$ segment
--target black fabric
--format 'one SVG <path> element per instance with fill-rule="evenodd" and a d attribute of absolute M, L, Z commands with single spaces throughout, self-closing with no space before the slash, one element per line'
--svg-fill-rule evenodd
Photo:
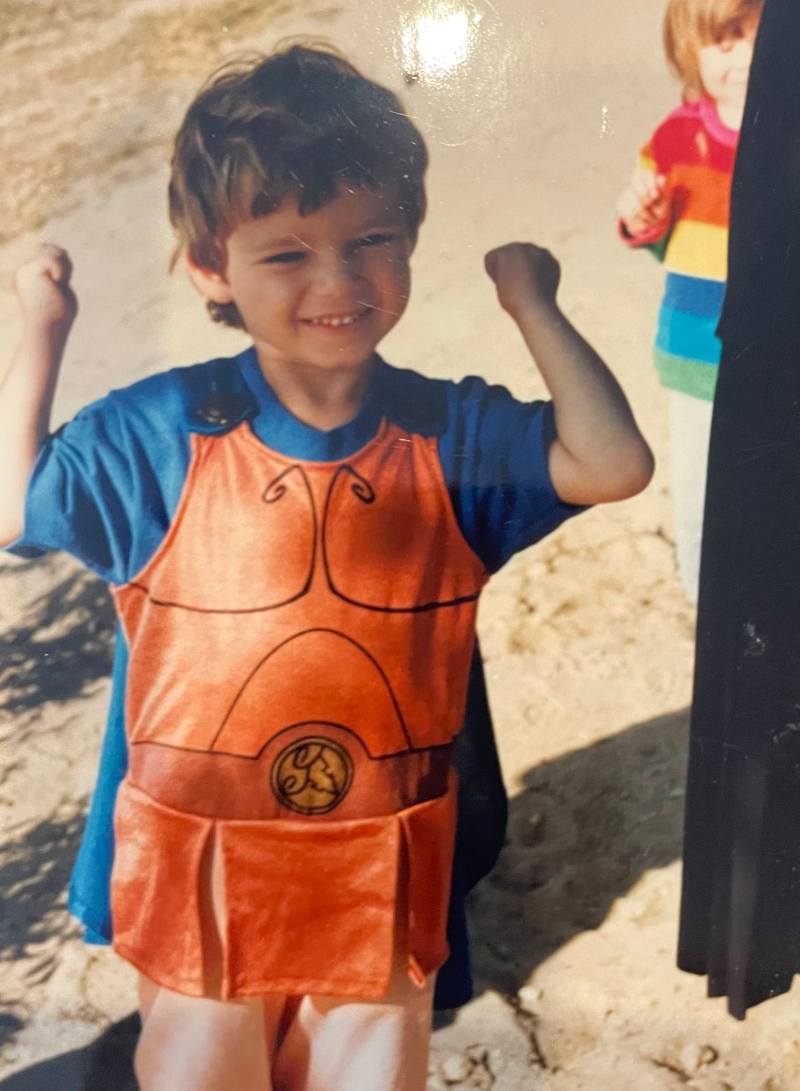
<path fill-rule="evenodd" d="M 456 743 L 455 763 L 459 776 L 458 813 L 453 880 L 448 922 L 448 940 L 452 954 L 437 976 L 434 1006 L 437 1010 L 454 1008 L 469 1001 L 473 994 L 465 902 L 468 893 L 494 866 L 504 843 L 508 806 L 487 697 L 484 673 L 479 648 L 475 649 L 472 663 L 465 721 Z"/>
<path fill-rule="evenodd" d="M 701 573 L 686 810 L 683 883 L 678 960 L 682 969 L 708 976 L 709 996 L 727 996 L 730 1013 L 744 1019 L 747 1008 L 788 989 L 800 965 L 800 7 L 795 0 L 767 0 L 757 41 L 732 191 L 728 287 L 719 332 L 724 345 L 712 421 Z"/>
<path fill-rule="evenodd" d="M 458 815 L 454 872 L 462 889 L 468 892 L 494 867 L 504 842 L 507 821 L 508 807 L 488 702 L 483 667 L 479 649 L 476 645 L 470 676 L 466 714 L 463 728 L 456 742 L 455 765 L 459 776 Z"/>
<path fill-rule="evenodd" d="M 187 415 L 192 431 L 204 434 L 219 434 L 232 430 L 245 419 L 253 418 L 258 411 L 258 403 L 246 384 L 238 368 L 231 367 L 230 359 L 220 358 L 209 363 L 204 372 L 202 385 L 195 390 L 190 388 L 190 407 Z"/>

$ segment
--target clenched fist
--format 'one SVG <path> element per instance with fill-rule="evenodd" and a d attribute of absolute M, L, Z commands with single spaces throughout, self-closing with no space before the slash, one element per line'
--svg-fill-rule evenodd
<path fill-rule="evenodd" d="M 55 245 L 42 244 L 34 255 L 16 272 L 15 285 L 25 324 L 32 327 L 49 331 L 66 333 L 74 321 L 78 308 L 77 298 L 70 284 L 72 264 L 67 252 Z"/>
<path fill-rule="evenodd" d="M 509 243 L 487 253 L 484 260 L 485 269 L 495 284 L 500 305 L 513 317 L 517 318 L 529 307 L 553 306 L 560 279 L 560 265 L 550 252 L 530 243 Z"/>
<path fill-rule="evenodd" d="M 666 226 L 670 210 L 666 177 L 639 168 L 635 173 L 631 183 L 621 196 L 617 204 L 617 214 L 629 236 L 634 238 L 647 232 Z"/>

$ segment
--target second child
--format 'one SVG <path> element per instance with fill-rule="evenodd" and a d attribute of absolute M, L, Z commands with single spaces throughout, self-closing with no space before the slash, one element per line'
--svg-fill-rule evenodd
<path fill-rule="evenodd" d="M 617 205 L 622 237 L 629 246 L 646 248 L 665 264 L 666 281 L 655 344 L 655 362 L 661 382 L 668 389 L 671 480 L 678 570 L 688 601 L 697 601 L 707 458 L 714 391 L 721 348 L 716 332 L 725 288 L 730 189 L 754 42 L 764 0 L 669 0 L 664 23 L 664 45 L 669 64 L 682 83 L 683 103 L 665 118 L 642 149 L 632 180 Z"/>

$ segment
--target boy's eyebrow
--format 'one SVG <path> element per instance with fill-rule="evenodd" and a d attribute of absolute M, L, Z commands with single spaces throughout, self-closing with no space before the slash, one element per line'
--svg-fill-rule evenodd
<path fill-rule="evenodd" d="M 395 228 L 402 220 L 402 215 L 399 213 L 387 213 L 385 217 L 371 220 L 362 226 L 354 230 L 353 234 L 360 235 L 367 235 L 379 231 Z"/>
<path fill-rule="evenodd" d="M 314 250 L 311 246 L 295 234 L 287 235 L 272 239 L 266 239 L 257 243 L 254 249 L 263 250 L 288 246 L 296 246 L 298 245 L 307 250 Z"/>
<path fill-rule="evenodd" d="M 298 247 L 311 252 L 317 252 L 313 246 L 295 234 L 291 234 L 274 238 L 254 242 L 253 251 L 257 253 L 288 247 Z M 402 221 L 402 213 L 388 210 L 383 217 L 371 220 L 362 226 L 358 226 L 353 232 L 354 235 L 367 235 L 375 232 L 397 227 L 398 221 Z"/>

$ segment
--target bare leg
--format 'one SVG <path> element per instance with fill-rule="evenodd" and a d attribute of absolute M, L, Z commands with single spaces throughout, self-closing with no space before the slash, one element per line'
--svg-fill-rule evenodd
<path fill-rule="evenodd" d="M 142 1032 L 134 1057 L 134 1069 L 142 1091 L 273 1091 L 270 1068 L 278 1025 L 285 1002 L 282 996 L 253 1000 L 226 1001 L 185 996 L 160 987 L 142 976 L 140 980 L 140 1009 L 142 1017 Z"/>

